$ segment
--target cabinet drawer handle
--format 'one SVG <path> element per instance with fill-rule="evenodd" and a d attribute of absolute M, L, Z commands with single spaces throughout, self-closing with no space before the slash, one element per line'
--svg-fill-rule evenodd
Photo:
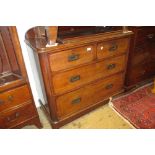
<path fill-rule="evenodd" d="M 0 104 L 4 104 L 5 102 L 5 101 L 0 99 Z"/>
<path fill-rule="evenodd" d="M 73 102 L 70 103 L 74 104 L 77 104 L 81 102 L 81 98 L 77 98 L 71 101 Z"/>
<path fill-rule="evenodd" d="M 12 102 L 14 98 L 11 94 L 10 96 L 9 94 L 8 99 L 11 103 Z"/>
<path fill-rule="evenodd" d="M 17 112 L 16 111 L 14 118 L 8 117 L 7 118 L 8 122 L 10 122 L 15 120 L 21 115 Z"/>
<path fill-rule="evenodd" d="M 116 64 L 109 64 L 107 67 L 108 70 L 114 69 L 116 66 Z"/>
<path fill-rule="evenodd" d="M 150 39 L 154 38 L 154 34 L 149 34 L 148 33 L 147 38 Z"/>
<path fill-rule="evenodd" d="M 118 45 L 114 44 L 109 48 L 109 51 L 116 51 L 118 47 Z"/>
<path fill-rule="evenodd" d="M 113 86 L 113 84 L 109 84 L 104 88 L 109 89 L 111 89 Z"/>
<path fill-rule="evenodd" d="M 69 62 L 72 61 L 78 60 L 80 55 L 78 54 L 75 54 L 68 56 L 68 60 Z"/>
<path fill-rule="evenodd" d="M 80 80 L 80 75 L 75 75 L 77 76 L 73 76 L 70 78 L 70 82 L 74 82 Z"/>

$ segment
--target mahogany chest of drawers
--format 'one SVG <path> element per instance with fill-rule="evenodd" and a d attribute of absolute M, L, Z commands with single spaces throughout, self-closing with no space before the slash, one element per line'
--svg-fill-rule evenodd
<path fill-rule="evenodd" d="M 39 118 L 34 102 L 31 91 L 26 72 L 25 68 L 18 38 L 17 32 L 15 27 L 2 27 L 4 26 L 0 27 L 0 129 L 17 128 L 21 128 L 27 125 L 35 125 L 39 128 L 41 128 L 41 124 Z"/>
<path fill-rule="evenodd" d="M 155 74 L 155 27 L 147 26 L 143 26 L 139 27 L 130 27 L 128 28 L 134 32 L 134 35 L 132 36 L 130 50 L 129 56 L 128 63 L 127 71 L 126 80 L 125 84 L 127 89 L 129 89 L 136 85 L 146 81 L 152 78 Z"/>
<path fill-rule="evenodd" d="M 123 90 L 127 59 L 130 40 L 130 36 L 133 32 L 122 33 L 124 31 L 120 30 L 107 33 L 102 33 L 83 36 L 69 38 L 65 39 L 60 43 L 56 46 L 50 47 L 46 47 L 46 41 L 42 38 L 30 38 L 26 40 L 27 45 L 31 47 L 33 51 L 37 53 L 39 61 L 41 67 L 41 71 L 48 101 L 47 106 L 50 113 L 51 124 L 53 128 L 58 128 L 91 110 L 101 105 L 105 104 L 105 100 L 107 101 L 109 97 L 117 94 Z"/>

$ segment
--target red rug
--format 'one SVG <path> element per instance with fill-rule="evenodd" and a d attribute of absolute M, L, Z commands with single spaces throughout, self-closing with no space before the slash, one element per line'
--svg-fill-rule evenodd
<path fill-rule="evenodd" d="M 150 86 L 144 86 L 144 87 L 134 91 L 133 92 L 118 98 L 117 98 L 112 101 L 113 104 L 113 108 L 125 118 L 134 126 L 137 128 L 144 129 L 154 129 L 155 127 L 155 94 L 151 93 L 152 85 L 148 85 Z"/>

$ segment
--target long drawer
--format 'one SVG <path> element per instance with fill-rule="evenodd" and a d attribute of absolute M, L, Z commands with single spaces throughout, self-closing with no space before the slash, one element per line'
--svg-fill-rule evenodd
<path fill-rule="evenodd" d="M 96 49 L 95 45 L 89 45 L 81 47 L 80 47 L 64 51 L 63 51 L 53 54 L 50 55 L 49 58 L 51 69 L 53 71 L 57 71 L 73 67 L 79 65 L 84 64 L 88 62 L 90 62 L 94 59 L 95 55 L 95 47 Z"/>
<path fill-rule="evenodd" d="M 119 74 L 112 76 L 109 78 L 105 78 L 107 79 L 100 80 L 92 84 L 88 85 L 70 93 L 64 94 L 66 95 L 59 96 L 56 100 L 57 105 L 58 115 L 59 118 L 63 118 L 73 114 L 90 106 L 98 102 L 102 101 L 117 92 L 121 90 L 123 86 L 124 77 L 122 73 L 121 75 L 119 72 Z"/>
<path fill-rule="evenodd" d="M 25 86 L 18 87 L 14 89 L 8 91 L 0 94 L 0 112 L 9 108 L 11 108 L 15 106 L 19 105 L 30 100 L 32 98 L 29 90 L 27 85 L 23 85 Z"/>
<path fill-rule="evenodd" d="M 124 70 L 125 68 L 126 55 L 124 55 L 117 57 L 108 59 L 103 61 L 92 64 L 75 69 L 57 74 L 53 76 L 53 80 L 54 92 L 56 94 L 63 93 L 72 89 L 77 88 L 83 85 L 103 77 L 109 76 L 118 72 L 120 72 Z"/>
<path fill-rule="evenodd" d="M 103 42 L 98 44 L 97 47 L 97 58 L 100 59 L 106 58 L 118 55 L 118 54 L 125 53 L 128 51 L 129 42 L 129 38 L 122 38 L 124 39 L 119 39 L 107 42 Z"/>
<path fill-rule="evenodd" d="M 0 113 L 0 128 L 3 129 L 8 128 L 12 128 L 18 125 L 23 122 L 28 120 L 29 119 L 30 119 L 36 115 L 36 112 L 35 111 L 32 103 L 28 103 L 30 104 L 27 104 L 23 106 L 21 106 L 16 109 L 15 109 L 8 111 Z"/>

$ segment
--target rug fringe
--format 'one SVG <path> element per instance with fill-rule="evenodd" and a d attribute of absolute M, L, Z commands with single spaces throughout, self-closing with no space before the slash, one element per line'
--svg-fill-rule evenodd
<path fill-rule="evenodd" d="M 136 127 L 135 127 L 125 118 L 116 110 L 115 109 L 112 102 L 112 97 L 110 97 L 110 102 L 109 100 L 108 106 L 115 112 L 127 123 L 134 129 L 136 129 Z"/>

